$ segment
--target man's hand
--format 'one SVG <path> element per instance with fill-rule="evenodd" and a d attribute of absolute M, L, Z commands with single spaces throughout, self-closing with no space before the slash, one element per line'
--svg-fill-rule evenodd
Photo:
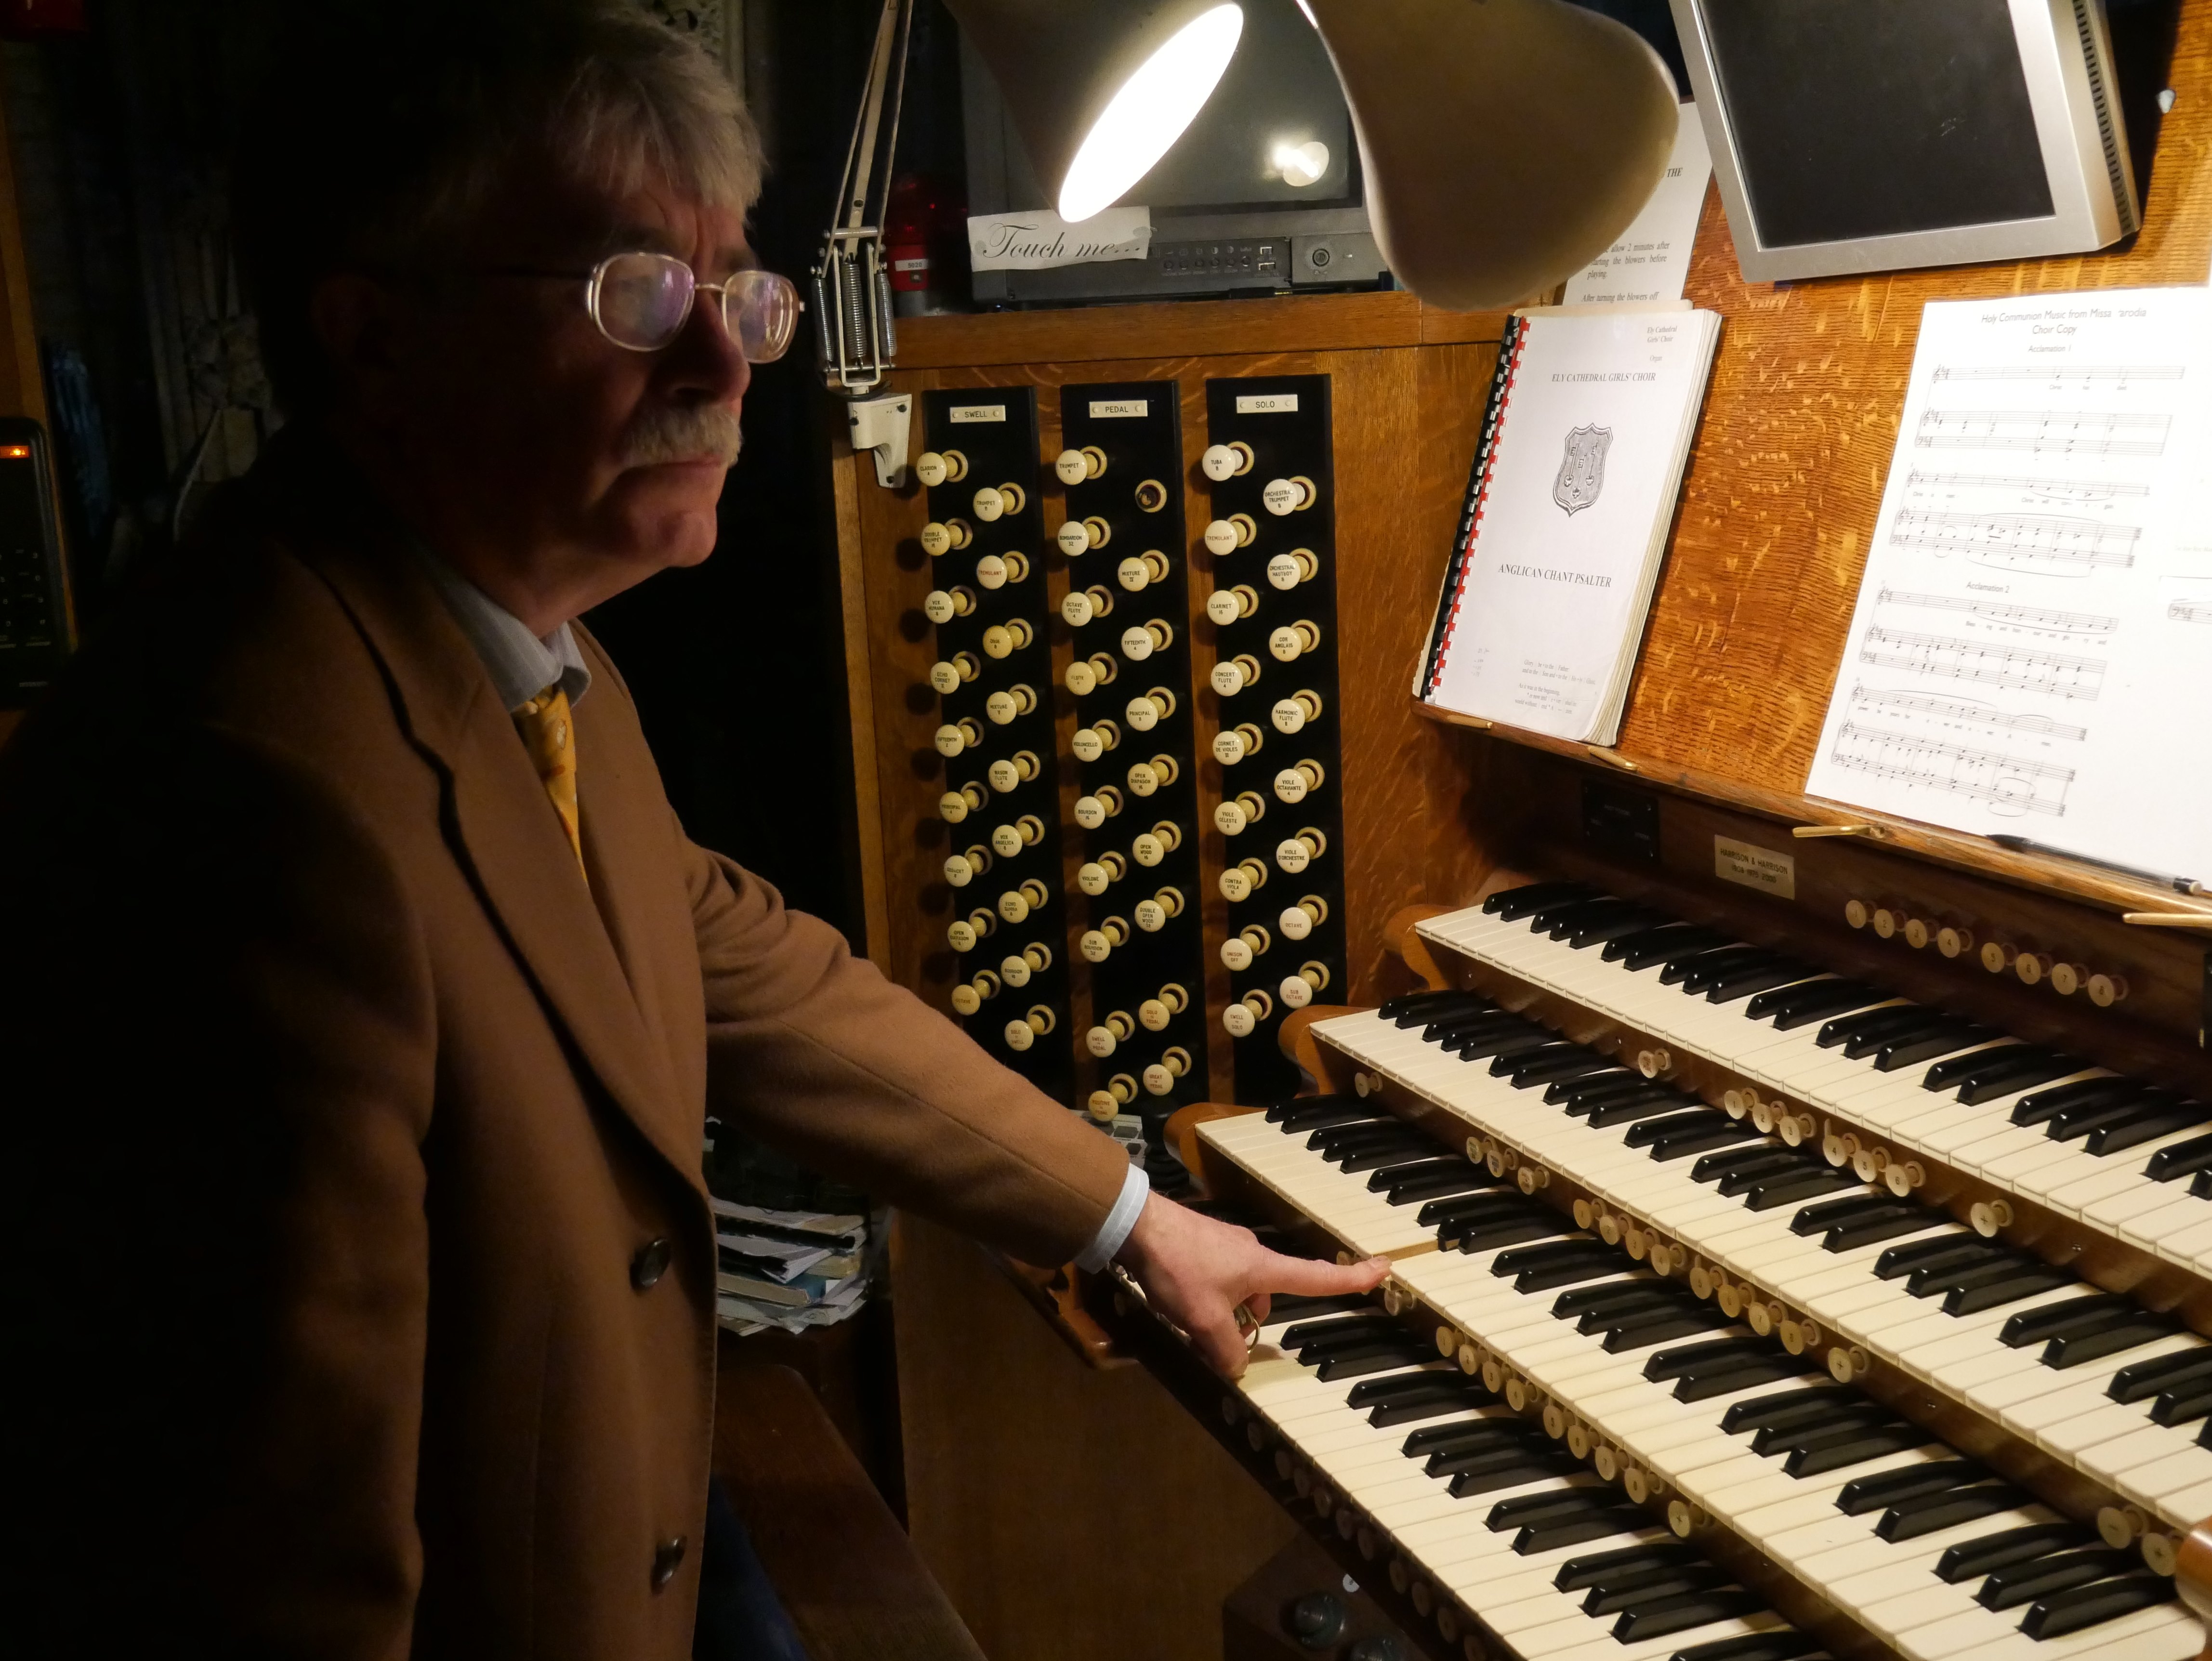
<path fill-rule="evenodd" d="M 1215 1220 L 1156 1194 L 1150 1196 L 1116 1259 L 1138 1280 L 1156 1311 L 1187 1332 L 1201 1357 L 1221 1376 L 1235 1378 L 1244 1371 L 1248 1346 L 1234 1314 L 1240 1302 L 1261 1322 L 1267 1318 L 1272 1293 L 1322 1297 L 1366 1292 L 1378 1285 L 1389 1272 L 1388 1259 L 1376 1258 L 1347 1266 L 1288 1256 L 1264 1249 L 1249 1230 Z"/>

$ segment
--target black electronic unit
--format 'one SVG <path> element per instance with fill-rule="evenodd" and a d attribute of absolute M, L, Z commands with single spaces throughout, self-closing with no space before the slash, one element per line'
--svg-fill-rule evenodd
<path fill-rule="evenodd" d="M 53 679 L 73 644 L 48 439 L 34 419 L 0 417 L 0 707 L 20 708 L 34 700 Z"/>

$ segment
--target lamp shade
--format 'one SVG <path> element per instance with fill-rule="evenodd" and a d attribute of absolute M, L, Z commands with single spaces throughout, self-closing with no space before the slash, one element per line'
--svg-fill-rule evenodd
<path fill-rule="evenodd" d="M 1204 105 L 1233 54 L 1243 25 L 1242 9 L 1231 0 L 947 0 L 968 39 L 988 64 L 1036 172 L 1063 219 L 1084 220 L 1112 204 L 1158 161 Z"/>
<path fill-rule="evenodd" d="M 1664 173 L 1676 129 L 1679 108 L 1671 73 L 1633 31 L 1559 0 L 1302 0 L 1333 56 L 1361 144 L 1370 216 L 1390 271 L 1426 301 L 1448 309 L 1480 309 L 1527 300 L 1564 280 L 1609 246 L 1640 210 Z"/>

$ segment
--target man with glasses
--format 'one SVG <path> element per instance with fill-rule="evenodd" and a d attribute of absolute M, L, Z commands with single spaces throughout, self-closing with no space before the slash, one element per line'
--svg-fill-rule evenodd
<path fill-rule="evenodd" d="M 575 618 L 659 570 L 708 557 L 750 368 L 789 347 L 799 307 L 787 282 L 755 269 L 744 235 L 760 162 L 738 100 L 705 58 L 618 0 L 349 0 L 310 7 L 247 123 L 233 208 L 265 364 L 289 419 L 250 478 L 218 497 L 167 581 L 96 640 L 0 760 L 0 1055 L 5 1062 L 12 1393 L 5 1491 L 16 1523 L 9 1629 L 25 1655 L 672 1658 L 692 1652 L 708 1506 L 716 1260 L 700 1154 L 708 1108 L 803 1159 L 1038 1262 L 1121 1261 L 1224 1372 L 1270 1291 L 1326 1293 L 1370 1287 L 1382 1269 L 1298 1263 L 1147 1192 L 1115 1143 L 1002 1068 L 753 877 L 688 841 L 673 818 L 619 674 Z"/>

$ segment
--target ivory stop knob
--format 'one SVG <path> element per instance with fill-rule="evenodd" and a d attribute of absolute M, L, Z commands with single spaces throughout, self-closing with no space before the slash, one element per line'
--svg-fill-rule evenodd
<path fill-rule="evenodd" d="M 946 882 L 954 888 L 964 887 L 970 883 L 977 873 L 974 862 L 964 854 L 953 854 L 944 861 L 943 871 Z"/>
<path fill-rule="evenodd" d="M 1151 764 L 1140 762 L 1132 764 L 1127 776 L 1129 788 L 1133 794 L 1141 797 L 1148 797 L 1158 789 L 1161 781 L 1158 772 Z"/>
<path fill-rule="evenodd" d="M 994 660 L 1003 660 L 1010 655 L 1014 648 L 1014 638 L 1011 631 L 1003 625 L 993 624 L 985 630 L 981 642 L 985 654 Z"/>
<path fill-rule="evenodd" d="M 1268 647 L 1270 654 L 1278 660 L 1287 663 L 1296 660 L 1309 648 L 1306 637 L 1294 625 L 1283 625 L 1273 630 L 1269 636 Z"/>
<path fill-rule="evenodd" d="M 1087 697 L 1098 684 L 1097 671 L 1087 660 L 1077 660 L 1070 663 L 1063 677 L 1063 683 L 1071 693 L 1079 697 Z"/>
<path fill-rule="evenodd" d="M 1285 553 L 1272 557 L 1266 569 L 1267 578 L 1272 587 L 1282 592 L 1293 588 L 1308 575 L 1291 554 Z"/>
<path fill-rule="evenodd" d="M 1097 830 L 1103 824 L 1108 816 L 1106 806 L 1097 796 L 1087 794 L 1078 800 L 1073 807 L 1073 815 L 1079 825 L 1086 830 Z"/>
<path fill-rule="evenodd" d="M 1238 729 L 1227 729 L 1217 733 L 1212 740 L 1212 753 L 1216 760 L 1224 765 L 1233 765 L 1242 762 L 1249 752 L 1246 736 Z"/>
<path fill-rule="evenodd" d="M 926 451 L 916 457 L 914 465 L 916 478 L 925 487 L 934 488 L 943 484 L 951 475 L 945 456 L 936 452 Z"/>
<path fill-rule="evenodd" d="M 949 723 L 938 727 L 934 736 L 934 745 L 939 754 L 948 758 L 957 757 L 967 748 L 967 736 L 958 725 Z"/>
<path fill-rule="evenodd" d="M 1087 764 L 1097 761 L 1105 751 L 1106 745 L 1099 733 L 1095 728 L 1087 727 L 1078 730 L 1071 738 L 1071 749 L 1077 759 Z"/>
<path fill-rule="evenodd" d="M 1099 929 L 1085 931 L 1079 941 L 1079 952 L 1085 961 L 1095 964 L 1105 962 L 1111 954 L 1113 941 L 1108 934 Z"/>
<path fill-rule="evenodd" d="M 1116 569 L 1116 579 L 1120 587 L 1127 593 L 1141 592 L 1152 580 L 1152 568 L 1141 557 L 1132 556 L 1121 561 Z"/>
<path fill-rule="evenodd" d="M 1021 955 L 1009 955 L 1004 958 L 999 967 L 999 972 L 1005 985 L 1018 989 L 1026 986 L 1034 971 L 1030 964 Z"/>
<path fill-rule="evenodd" d="M 928 674 L 928 681 L 933 690 L 941 696 L 948 696 L 957 691 L 963 682 L 957 666 L 949 660 L 940 660 L 932 666 Z"/>
<path fill-rule="evenodd" d="M 1133 625 L 1123 632 L 1121 640 L 1121 647 L 1123 655 L 1132 661 L 1142 661 L 1149 658 L 1160 644 L 1149 625 Z"/>
<path fill-rule="evenodd" d="M 1002 758 L 990 763 L 987 776 L 991 788 L 1001 794 L 1012 791 L 1024 781 L 1018 764 L 1012 760 Z"/>
<path fill-rule="evenodd" d="M 1234 552 L 1243 543 L 1237 526 L 1227 520 L 1217 519 L 1208 523 L 1203 532 L 1203 544 L 1209 552 L 1218 556 L 1224 556 Z"/>
<path fill-rule="evenodd" d="M 1018 924 L 1027 920 L 1030 913 L 1031 908 L 1028 897 L 1018 890 L 1010 890 L 1000 896 L 996 906 L 1000 918 L 1010 924 Z"/>
<path fill-rule="evenodd" d="M 1117 1048 L 1118 1039 L 1112 1029 L 1103 1025 L 1091 1026 L 1086 1032 L 1085 1040 L 1086 1051 L 1095 1058 L 1103 1060 L 1110 1057 Z"/>
<path fill-rule="evenodd" d="M 958 824 L 963 821 L 972 809 L 967 796 L 961 791 L 948 791 L 940 797 L 939 806 L 940 817 L 949 824 Z"/>
<path fill-rule="evenodd" d="M 1005 560 L 994 554 L 984 554 L 978 560 L 975 574 L 979 585 L 987 590 L 995 590 L 1004 586 L 1008 578 L 1008 568 Z"/>
<path fill-rule="evenodd" d="M 1216 483 L 1224 482 L 1249 470 L 1252 464 L 1253 455 L 1249 447 L 1240 441 L 1227 444 L 1212 444 L 1203 453 L 1200 459 L 1201 470 L 1208 479 Z"/>
<path fill-rule="evenodd" d="M 1119 1116 L 1120 1101 L 1110 1091 L 1101 1090 L 1091 1092 L 1086 1099 L 1086 1109 L 1090 1116 L 1101 1124 L 1109 1125 Z"/>
<path fill-rule="evenodd" d="M 998 489 L 985 485 L 975 492 L 972 500 L 972 507 L 977 519 L 988 523 L 995 521 L 1004 515 L 1009 505 L 1006 498 Z"/>
<path fill-rule="evenodd" d="M 1233 903 L 1241 903 L 1250 897 L 1255 886 L 1251 873 L 1243 865 L 1225 867 L 1218 877 L 1218 887 L 1224 898 Z"/>
<path fill-rule="evenodd" d="M 993 852 L 1002 858 L 1012 858 L 1021 853 L 1028 843 L 1018 828 L 1010 823 L 995 827 L 991 834 L 990 841 Z"/>
<path fill-rule="evenodd" d="M 1247 1037 L 1256 1029 L 1257 1021 L 1252 1009 L 1243 1001 L 1230 1004 L 1224 1011 L 1222 1019 L 1224 1029 L 1235 1038 Z"/>
<path fill-rule="evenodd" d="M 1140 834 L 1133 840 L 1130 855 L 1138 865 L 1148 867 L 1158 867 L 1164 858 L 1165 846 L 1158 837 L 1148 832 Z"/>
<path fill-rule="evenodd" d="M 1210 684 L 1218 696 L 1231 697 L 1240 693 L 1247 684 L 1245 672 L 1242 664 L 1233 659 L 1217 663 L 1210 673 Z"/>
<path fill-rule="evenodd" d="M 1016 1019 L 1006 1023 L 1003 1035 L 1007 1047 L 1018 1052 L 1026 1051 L 1034 1044 L 1036 1034 L 1026 1020 Z"/>
<path fill-rule="evenodd" d="M 1255 959 L 1251 946 L 1244 938 L 1238 936 L 1224 940 L 1219 949 L 1219 957 L 1224 964 L 1233 972 L 1242 972 L 1249 969 Z"/>
<path fill-rule="evenodd" d="M 1061 523 L 1055 534 L 1055 543 L 1062 553 L 1068 557 L 1077 557 L 1088 551 L 1091 545 L 1088 532 L 1080 521 L 1069 520 Z"/>
<path fill-rule="evenodd" d="M 1262 488 L 1261 501 L 1267 511 L 1277 516 L 1286 515 L 1306 506 L 1308 499 L 1307 492 L 1297 481 L 1286 478 L 1269 480 Z"/>
<path fill-rule="evenodd" d="M 947 928 L 948 942 L 956 952 L 965 953 L 975 950 L 980 940 L 973 925 L 964 920 L 957 920 Z"/>
<path fill-rule="evenodd" d="M 1286 734 L 1295 734 L 1302 730 L 1309 718 L 1308 708 L 1299 698 L 1291 697 L 1279 700 L 1270 709 L 1271 721 L 1277 730 Z"/>
<path fill-rule="evenodd" d="M 923 613 L 932 624 L 940 627 L 951 622 L 959 613 L 951 593 L 943 590 L 933 590 L 926 596 L 923 604 Z"/>
<path fill-rule="evenodd" d="M 1141 1076 L 1144 1086 L 1147 1092 L 1156 1097 L 1164 1097 L 1172 1093 L 1175 1083 L 1175 1074 L 1161 1063 L 1156 1062 L 1146 1067 Z"/>
<path fill-rule="evenodd" d="M 1214 825 L 1225 836 L 1240 835 L 1249 824 L 1250 818 L 1244 806 L 1233 799 L 1220 802 L 1214 811 Z"/>
<path fill-rule="evenodd" d="M 1206 603 L 1206 611 L 1209 620 L 1218 625 L 1225 626 L 1236 622 L 1244 614 L 1237 593 L 1230 590 L 1217 590 L 1210 593 Z"/>
<path fill-rule="evenodd" d="M 1279 800 L 1290 805 L 1295 805 L 1302 801 L 1309 793 L 1310 782 L 1305 772 L 1299 768 L 1285 768 L 1278 773 L 1273 783 L 1273 793 Z"/>
<path fill-rule="evenodd" d="M 1112 875 L 1104 866 L 1096 861 L 1085 863 L 1079 870 L 1077 879 L 1079 889 L 1087 896 L 1095 897 L 1103 894 L 1110 885 Z"/>
<path fill-rule="evenodd" d="M 2100 972 L 2091 975 L 2087 983 L 2087 989 L 2092 1002 L 2099 1007 L 2108 1007 L 2127 997 L 2129 989 L 2129 983 L 2124 976 Z"/>
<path fill-rule="evenodd" d="M 1310 983 L 1301 976 L 1292 975 L 1285 977 L 1279 986 L 1278 993 L 1286 1007 L 1296 1009 L 1303 1008 L 1311 1002 L 1314 989 Z"/>
<path fill-rule="evenodd" d="M 1285 937 L 1294 941 L 1301 941 L 1310 936 L 1315 921 L 1310 912 L 1299 904 L 1285 908 L 1279 916 L 1278 926 Z"/>
<path fill-rule="evenodd" d="M 1147 1031 L 1157 1032 L 1163 1031 L 1170 1025 L 1173 1013 L 1164 1002 L 1158 998 L 1145 1000 L 1137 1009 L 1138 1022 Z"/>
<path fill-rule="evenodd" d="M 1147 694 L 1141 694 L 1130 699 L 1125 707 L 1125 717 L 1133 731 L 1147 732 L 1154 728 L 1165 712 L 1158 700 Z"/>
<path fill-rule="evenodd" d="M 1139 903 L 1133 910 L 1133 920 L 1137 928 L 1146 933 L 1157 933 L 1163 928 L 1171 914 L 1157 898 L 1149 898 Z"/>
<path fill-rule="evenodd" d="M 925 523 L 919 535 L 919 541 L 925 553 L 932 557 L 937 557 L 951 551 L 954 545 L 952 534 L 947 526 L 936 520 Z"/>
<path fill-rule="evenodd" d="M 1088 468 L 1085 454 L 1079 449 L 1067 448 L 1058 453 L 1054 463 L 1054 474 L 1063 484 L 1073 485 L 1084 482 L 1088 475 Z"/>
<path fill-rule="evenodd" d="M 1275 860 L 1279 867 L 1289 874 L 1296 875 L 1303 873 L 1311 862 L 1315 849 L 1305 839 L 1294 837 L 1280 842 L 1275 850 Z"/>
<path fill-rule="evenodd" d="M 1021 713 L 1018 701 L 1011 691 L 1003 689 L 990 693 L 986 701 L 986 715 L 994 725 L 1008 725 Z"/>
<path fill-rule="evenodd" d="M 982 1000 L 974 985 L 964 983 L 952 989 L 950 998 L 951 1004 L 955 1012 L 963 1017 L 973 1016 L 980 1011 Z"/>

